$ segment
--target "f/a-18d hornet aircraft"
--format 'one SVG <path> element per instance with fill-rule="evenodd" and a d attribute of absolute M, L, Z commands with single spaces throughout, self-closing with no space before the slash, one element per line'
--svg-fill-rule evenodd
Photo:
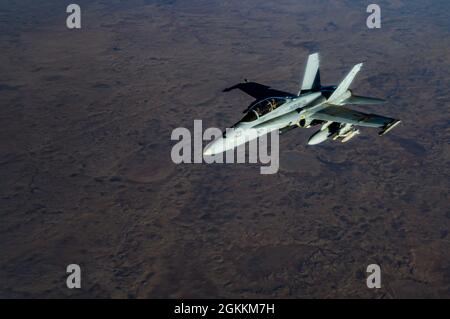
<path fill-rule="evenodd" d="M 348 104 L 366 105 L 384 103 L 382 99 L 354 95 L 349 88 L 353 80 L 362 67 L 362 63 L 355 65 L 341 83 L 337 86 L 322 86 L 320 81 L 319 62 L 319 53 L 309 55 L 307 62 L 302 84 L 298 94 L 293 94 L 273 89 L 267 86 L 253 82 L 240 83 L 224 90 L 225 93 L 235 89 L 239 89 L 256 99 L 244 110 L 245 116 L 228 131 L 205 147 L 204 155 L 214 155 L 234 148 L 269 132 L 276 130 L 281 134 L 298 127 L 305 128 L 321 125 L 320 129 L 309 138 L 308 145 L 316 145 L 329 139 L 347 142 L 360 132 L 357 126 L 380 128 L 379 135 L 383 135 L 399 124 L 400 120 L 373 114 L 364 113 L 343 107 Z M 256 135 L 245 134 L 250 131 L 257 132 Z"/>

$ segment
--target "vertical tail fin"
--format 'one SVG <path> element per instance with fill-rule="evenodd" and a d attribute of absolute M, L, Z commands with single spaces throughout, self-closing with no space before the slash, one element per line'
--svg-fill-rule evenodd
<path fill-rule="evenodd" d="M 309 55 L 307 62 L 305 71 L 301 88 L 297 95 L 299 95 L 303 92 L 312 90 L 313 91 L 319 91 L 321 86 L 320 82 L 319 62 L 319 56 L 318 52 L 313 54 Z"/>
<path fill-rule="evenodd" d="M 354 79 L 356 75 L 360 70 L 363 64 L 364 63 L 360 63 L 356 65 L 355 65 L 340 84 L 329 98 L 327 103 L 334 104 L 339 104 L 343 98 L 349 87 Z M 347 97 L 344 98 L 348 98 L 348 95 Z"/>

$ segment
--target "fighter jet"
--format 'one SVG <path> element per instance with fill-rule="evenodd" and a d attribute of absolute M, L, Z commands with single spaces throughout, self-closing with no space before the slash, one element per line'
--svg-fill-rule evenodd
<path fill-rule="evenodd" d="M 204 155 L 214 155 L 234 148 L 269 132 L 276 130 L 283 134 L 295 128 L 308 128 L 320 125 L 320 129 L 309 138 L 308 145 L 316 145 L 328 140 L 347 142 L 360 133 L 359 126 L 379 128 L 379 136 L 384 135 L 400 123 L 400 120 L 378 115 L 365 113 L 350 109 L 343 105 L 368 105 L 385 103 L 383 99 L 354 95 L 349 88 L 356 75 L 361 69 L 362 63 L 355 65 L 339 85 L 321 86 L 319 66 L 319 54 L 315 53 L 308 56 L 302 83 L 298 93 L 294 94 L 273 89 L 268 86 L 246 81 L 225 89 L 224 93 L 235 89 L 239 89 L 256 99 L 242 112 L 246 115 L 229 130 L 206 146 Z M 257 134 L 246 134 L 251 131 Z"/>

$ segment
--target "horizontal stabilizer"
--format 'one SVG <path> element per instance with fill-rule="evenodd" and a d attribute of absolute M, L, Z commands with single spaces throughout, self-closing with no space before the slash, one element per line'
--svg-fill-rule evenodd
<path fill-rule="evenodd" d="M 224 89 L 223 92 L 228 92 L 233 90 L 238 89 L 253 97 L 258 100 L 263 99 L 270 97 L 295 97 L 297 95 L 286 92 L 278 90 L 273 89 L 269 86 L 254 82 L 250 82 L 246 81 L 246 82 L 239 83 L 231 87 Z"/>
<path fill-rule="evenodd" d="M 366 105 L 374 105 L 381 104 L 385 103 L 385 100 L 377 98 L 367 97 L 353 95 L 347 99 L 343 102 L 343 104 L 347 104 Z"/>

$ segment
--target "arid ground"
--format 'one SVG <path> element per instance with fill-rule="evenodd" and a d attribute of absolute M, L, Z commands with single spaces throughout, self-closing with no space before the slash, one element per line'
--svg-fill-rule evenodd
<path fill-rule="evenodd" d="M 381 0 L 382 28 L 368 30 L 366 7 L 372 1 L 236 0 L 139 0 L 77 1 L 82 10 L 82 29 L 70 31 L 66 26 L 66 1 L 0 0 L 0 297 L 5 298 L 271 298 L 450 298 L 450 172 L 449 165 L 450 117 L 450 1 Z M 360 136 L 345 144 L 329 142 L 312 148 L 305 143 L 316 129 L 298 129 L 280 137 L 280 171 L 274 175 L 261 175 L 258 164 L 174 164 L 171 159 L 171 131 L 178 127 L 193 128 L 193 119 L 202 119 L 204 127 L 224 128 L 235 123 L 252 99 L 238 90 L 223 94 L 221 90 L 247 78 L 286 91 L 297 92 L 308 53 L 321 53 L 321 76 L 324 84 L 337 84 L 355 63 L 366 62 L 352 88 L 355 93 L 387 99 L 384 105 L 354 108 L 402 119 L 402 124 L 381 138 L 374 129 L 363 128 Z M 82 289 L 66 288 L 66 266 L 75 263 L 82 267 Z M 366 288 L 366 266 L 378 263 L 382 272 L 382 289 Z"/>

